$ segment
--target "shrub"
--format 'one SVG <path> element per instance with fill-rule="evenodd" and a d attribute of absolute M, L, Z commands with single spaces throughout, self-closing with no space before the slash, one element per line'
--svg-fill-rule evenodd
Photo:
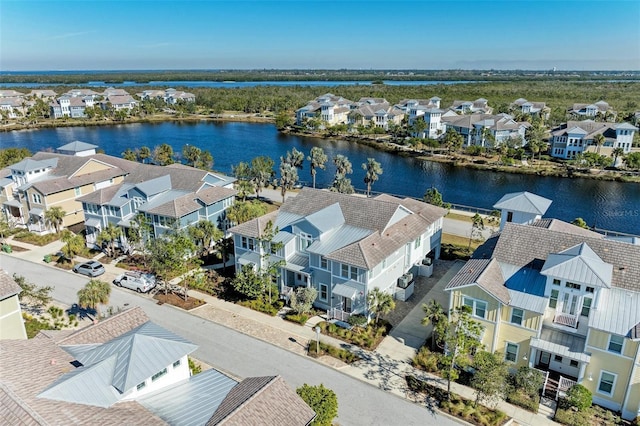
<path fill-rule="evenodd" d="M 353 315 L 349 317 L 348 322 L 351 325 L 355 327 L 362 327 L 366 325 L 367 323 L 367 318 L 363 315 Z"/>
<path fill-rule="evenodd" d="M 539 395 L 529 395 L 521 390 L 516 389 L 508 393 L 506 398 L 507 402 L 525 409 L 532 412 L 537 413 L 539 409 L 539 403 L 540 399 Z"/>
<path fill-rule="evenodd" d="M 588 408 L 592 406 L 592 394 L 587 388 L 579 384 L 574 385 L 567 391 L 565 399 L 566 405 L 567 403 L 569 407 L 573 407 L 580 411 L 583 411 Z"/>
<path fill-rule="evenodd" d="M 188 357 L 188 365 L 192 375 L 195 375 L 201 372 L 202 372 L 202 367 L 198 364 L 195 363 L 192 358 Z"/>
<path fill-rule="evenodd" d="M 289 312 L 285 314 L 284 319 L 293 322 L 303 325 L 308 321 L 309 317 L 308 315 L 304 314 L 299 314 L 291 312 Z"/>
<path fill-rule="evenodd" d="M 270 304 L 261 299 L 255 299 L 253 300 L 248 300 L 239 302 L 240 305 L 247 307 L 254 310 L 268 314 L 275 317 L 278 313 L 280 308 L 279 308 L 277 303 Z"/>
<path fill-rule="evenodd" d="M 591 426 L 591 416 L 589 411 L 576 411 L 570 408 L 569 409 L 559 408 L 556 411 L 554 418 L 554 421 L 567 425 L 574 426 Z"/>
<path fill-rule="evenodd" d="M 424 345 L 418 352 L 412 361 L 413 366 L 421 369 L 428 372 L 433 372 L 438 371 L 439 367 L 440 354 L 432 352 Z"/>
<path fill-rule="evenodd" d="M 314 426 L 331 426 L 334 418 L 338 415 L 338 404 L 336 394 L 331 389 L 325 388 L 322 383 L 318 386 L 312 386 L 305 384 L 301 387 L 296 389 L 296 393 L 315 411 L 316 416 L 311 425 Z"/>
<path fill-rule="evenodd" d="M 317 357 L 326 354 L 343 361 L 348 364 L 350 364 L 359 360 L 361 360 L 359 356 L 345 349 L 340 348 L 321 342 L 319 344 L 320 353 L 316 352 L 318 344 L 316 340 L 309 342 L 308 349 L 308 354 L 313 357 Z"/>

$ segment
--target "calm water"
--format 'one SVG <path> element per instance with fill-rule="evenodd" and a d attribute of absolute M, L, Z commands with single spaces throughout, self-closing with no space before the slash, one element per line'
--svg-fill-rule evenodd
<path fill-rule="evenodd" d="M 353 165 L 352 182 L 356 188 L 364 188 L 362 164 L 371 156 L 382 164 L 384 172 L 371 189 L 377 191 L 421 197 L 430 186 L 438 188 L 447 202 L 489 208 L 506 193 L 526 190 L 554 200 L 546 215 L 568 221 L 581 216 L 592 226 L 640 235 L 640 184 L 506 174 L 460 168 L 449 165 L 401 157 L 350 142 L 280 135 L 271 124 L 201 122 L 196 124 L 189 123 L 132 124 L 103 127 L 74 127 L 0 133 L 0 147 L 26 147 L 33 152 L 54 148 L 75 140 L 80 140 L 100 146 L 107 154 L 118 156 L 128 148 L 144 146 L 152 147 L 167 142 L 178 153 L 185 144 L 195 145 L 212 153 L 215 162 L 214 169 L 226 173 L 231 173 L 232 165 L 263 155 L 269 155 L 279 166 L 279 158 L 294 147 L 308 154 L 313 146 L 321 146 L 330 158 L 337 154 L 347 155 Z M 317 186 L 330 186 L 335 170 L 332 164 L 327 164 L 327 169 L 318 171 Z M 302 181 L 311 181 L 308 164 L 298 173 Z"/>

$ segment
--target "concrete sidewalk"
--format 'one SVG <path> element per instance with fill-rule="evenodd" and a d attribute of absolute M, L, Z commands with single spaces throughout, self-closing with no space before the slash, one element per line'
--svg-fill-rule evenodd
<path fill-rule="evenodd" d="M 350 365 L 329 356 L 320 357 L 318 361 L 379 388 L 433 409 L 429 402 L 411 392 L 406 385 L 405 376 L 410 374 L 446 389 L 446 380 L 434 375 L 413 368 L 410 361 L 428 334 L 428 329 L 421 325 L 423 315 L 421 306 L 433 298 L 435 294 L 444 294 L 441 290 L 463 264 L 454 263 L 447 272 L 412 310 L 402 322 L 383 341 L 375 351 L 367 351 L 326 335 L 320 335 L 320 340 L 325 343 L 350 350 L 360 356 L 362 360 Z M 285 320 L 279 316 L 273 317 L 190 289 L 189 295 L 203 300 L 207 303 L 192 310 L 189 313 L 275 345 L 303 356 L 307 354 L 306 345 L 315 341 L 316 335 L 313 327 L 324 318 L 314 316 L 303 326 Z M 44 254 L 56 253 L 64 245 L 59 241 L 40 247 L 7 239 L 7 243 L 17 247 L 25 247 L 26 251 L 14 251 L 11 255 L 36 263 L 43 263 Z M 497 406 L 514 419 L 512 424 L 527 425 L 556 425 L 553 421 L 545 416 L 530 412 L 502 401 Z M 106 273 L 98 279 L 110 282 L 113 278 L 125 270 L 110 264 L 105 264 Z M 475 399 L 474 390 L 452 382 L 452 391 L 468 399 Z"/>

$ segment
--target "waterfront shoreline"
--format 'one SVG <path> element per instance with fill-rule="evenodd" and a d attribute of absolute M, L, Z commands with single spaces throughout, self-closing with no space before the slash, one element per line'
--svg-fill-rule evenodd
<path fill-rule="evenodd" d="M 411 157 L 424 161 L 431 161 L 466 168 L 502 173 L 517 174 L 546 177 L 577 178 L 628 183 L 640 183 L 640 173 L 634 172 L 619 172 L 599 170 L 576 169 L 565 164 L 561 167 L 547 162 L 540 167 L 528 166 L 513 166 L 490 163 L 485 159 L 466 156 L 459 154 L 437 154 L 433 151 L 413 149 L 393 142 L 387 134 L 373 139 L 367 136 L 345 135 L 333 135 L 329 137 L 319 133 L 292 131 L 288 130 L 281 133 L 301 137 L 325 140 L 330 139 L 335 139 L 358 143 L 385 152 L 407 157 Z M 167 122 L 197 123 L 202 122 L 235 122 L 269 124 L 274 124 L 274 117 L 253 113 L 234 112 L 215 116 L 205 115 L 178 116 L 166 114 L 120 121 L 100 121 L 81 119 L 71 119 L 63 121 L 7 125 L 0 127 L 0 131 L 5 132 L 71 127 L 90 127 L 117 126 L 133 124 L 159 124 Z"/>

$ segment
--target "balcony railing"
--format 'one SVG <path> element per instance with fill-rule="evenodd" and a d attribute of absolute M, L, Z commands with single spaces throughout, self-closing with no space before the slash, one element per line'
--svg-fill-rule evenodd
<path fill-rule="evenodd" d="M 559 379 L 558 386 L 556 394 L 556 402 L 561 396 L 565 396 L 568 389 L 569 389 L 577 383 L 576 381 L 560 376 Z"/>
<path fill-rule="evenodd" d="M 352 313 L 344 311 L 338 308 L 332 308 L 329 312 L 329 313 L 331 317 L 330 319 L 335 319 L 346 322 L 348 321 Z"/>
<path fill-rule="evenodd" d="M 577 328 L 578 324 L 578 317 L 574 315 L 563 313 L 559 312 L 561 313 L 556 313 L 553 320 L 554 323 L 574 328 Z"/>

